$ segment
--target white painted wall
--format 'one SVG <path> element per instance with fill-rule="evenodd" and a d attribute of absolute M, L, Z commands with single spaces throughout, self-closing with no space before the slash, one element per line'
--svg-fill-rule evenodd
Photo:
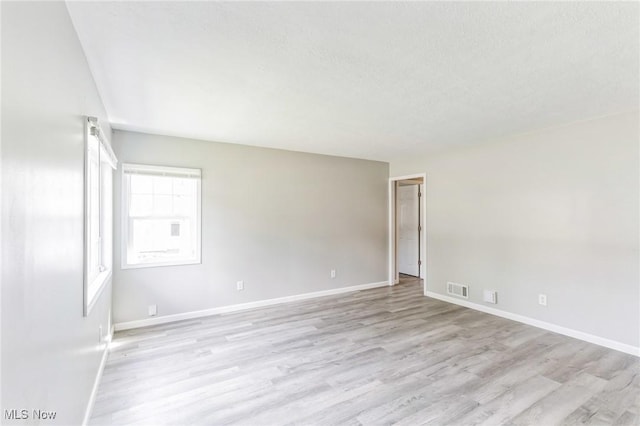
<path fill-rule="evenodd" d="M 98 329 L 102 324 L 106 335 L 109 325 L 111 288 L 106 288 L 89 317 L 83 317 L 83 196 L 84 114 L 93 115 L 105 120 L 105 113 L 64 2 L 2 2 L 2 127 L 1 131 L 2 203 L 2 271 L 2 323 L 2 409 L 39 409 L 57 412 L 55 424 L 81 424 L 104 349 L 99 343 Z M 21 424 L 36 423 L 31 419 L 14 422 Z M 3 419 L 2 424 L 13 423 Z"/>
<path fill-rule="evenodd" d="M 407 159 L 391 162 L 391 175 L 395 176 L 426 171 L 427 221 L 427 290 L 445 295 L 447 280 L 470 285 L 470 301 L 482 304 L 482 289 L 497 289 L 499 303 L 496 308 L 638 347 L 640 343 L 639 222 L 639 126 L 638 111 L 628 113 L 572 124 L 473 148 L 462 149 L 426 158 Z M 538 293 L 548 294 L 548 307 L 541 307 L 537 302 Z"/>
<path fill-rule="evenodd" d="M 113 138 L 114 147 L 122 162 L 184 167 L 202 169 L 202 264 L 120 270 L 121 226 L 121 178 L 119 173 L 114 186 L 116 216 L 114 246 L 114 323 L 146 319 L 148 305 L 158 304 L 158 316 L 163 316 L 369 283 L 385 281 L 387 276 L 387 191 L 388 167 L 386 163 L 160 136 L 115 130 Z M 236 291 L 237 280 L 244 280 L 244 291 Z M 330 269 L 337 269 L 337 278 L 330 279 Z"/>

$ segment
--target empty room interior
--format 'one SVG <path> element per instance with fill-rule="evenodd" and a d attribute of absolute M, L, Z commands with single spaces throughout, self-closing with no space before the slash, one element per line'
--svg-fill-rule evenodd
<path fill-rule="evenodd" d="M 365 2 L 58 1 L 1 1 L 0 278 L 1 424 L 116 425 L 640 425 L 640 2 Z"/>

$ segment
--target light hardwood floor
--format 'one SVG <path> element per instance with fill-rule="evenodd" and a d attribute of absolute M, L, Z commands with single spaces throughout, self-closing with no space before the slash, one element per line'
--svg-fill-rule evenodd
<path fill-rule="evenodd" d="M 346 425 L 421 424 L 454 425 L 483 424 L 490 425 L 617 424 L 636 425 L 640 423 L 640 363 L 638 358 L 550 332 L 422 296 L 421 283 L 415 279 L 404 279 L 398 287 L 382 288 L 116 333 L 99 391 L 90 424 L 141 424 Z"/>

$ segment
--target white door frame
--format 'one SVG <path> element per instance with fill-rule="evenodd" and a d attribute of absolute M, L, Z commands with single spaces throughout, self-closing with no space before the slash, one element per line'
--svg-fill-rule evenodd
<path fill-rule="evenodd" d="M 399 273 L 397 265 L 397 250 L 396 203 L 397 199 L 396 188 L 396 182 L 403 180 L 421 178 L 423 179 L 422 188 L 422 195 L 420 198 L 420 221 L 422 228 L 422 234 L 420 240 L 420 276 L 423 280 L 424 286 L 423 290 L 426 295 L 427 282 L 426 277 L 426 234 L 427 230 L 426 223 L 426 173 L 419 173 L 410 175 L 394 177 L 389 178 L 389 196 L 388 203 L 389 207 L 388 224 L 389 224 L 388 269 L 389 273 L 388 282 L 391 287 L 399 282 Z"/>

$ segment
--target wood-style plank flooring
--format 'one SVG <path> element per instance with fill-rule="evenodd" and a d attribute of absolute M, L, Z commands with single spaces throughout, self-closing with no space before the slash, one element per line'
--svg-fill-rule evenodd
<path fill-rule="evenodd" d="M 416 279 L 404 279 L 400 285 L 185 321 L 116 333 L 98 393 L 91 424 L 208 425 L 371 425 L 400 424 L 469 425 L 640 424 L 640 362 L 638 358 L 550 332 L 422 296 L 421 282 Z"/>

